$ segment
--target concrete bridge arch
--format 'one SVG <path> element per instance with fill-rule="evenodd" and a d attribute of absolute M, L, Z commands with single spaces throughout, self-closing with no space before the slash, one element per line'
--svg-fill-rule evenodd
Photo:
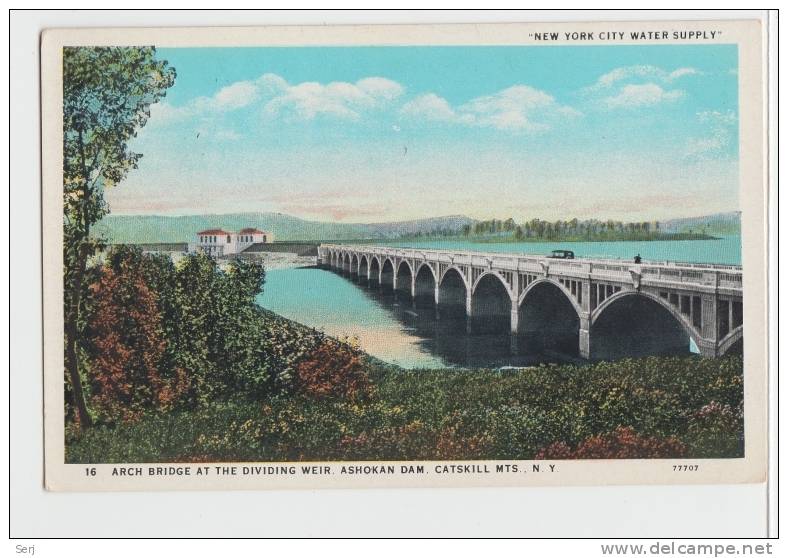
<path fill-rule="evenodd" d="M 590 339 L 589 356 L 593 359 L 606 359 L 643 356 L 659 354 L 690 354 L 690 339 L 700 348 L 702 342 L 699 334 L 685 316 L 660 297 L 649 292 L 633 290 L 622 290 L 602 302 L 592 313 L 589 320 L 589 335 Z"/>
<path fill-rule="evenodd" d="M 451 265 L 444 269 L 439 279 L 439 285 L 442 284 L 445 279 L 450 272 L 454 272 L 460 278 L 463 283 L 466 292 L 471 292 L 472 287 L 468 280 L 464 271 L 455 265 Z"/>
<path fill-rule="evenodd" d="M 380 281 L 381 267 L 380 260 L 377 255 L 372 255 L 369 259 L 368 278 L 369 282 L 379 286 Z"/>
<path fill-rule="evenodd" d="M 437 303 L 436 297 L 437 289 L 437 279 L 435 271 L 431 265 L 427 262 L 421 262 L 416 268 L 415 276 L 413 280 L 413 296 L 415 304 L 429 305 L 433 305 Z"/>
<path fill-rule="evenodd" d="M 467 314 L 467 310 L 469 303 L 471 288 L 466 276 L 461 269 L 455 266 L 451 266 L 444 270 L 440 277 L 436 297 L 436 301 L 440 304 L 442 309 L 446 311 L 450 314 Z"/>
<path fill-rule="evenodd" d="M 487 277 L 493 277 L 499 281 L 501 285 L 504 289 L 511 300 L 512 296 L 512 292 L 510 286 L 502 275 L 498 272 L 494 270 L 486 271 L 480 274 L 473 283 L 470 290 L 472 296 L 475 294 L 480 283 Z"/>
<path fill-rule="evenodd" d="M 359 265 L 358 269 L 359 269 L 358 273 L 359 277 L 364 278 L 369 278 L 369 262 L 368 258 L 366 254 L 359 255 Z"/>
<path fill-rule="evenodd" d="M 396 281 L 394 261 L 390 257 L 385 257 L 382 262 L 380 270 L 380 285 L 387 288 L 396 289 L 395 281 Z"/>
<path fill-rule="evenodd" d="M 529 283 L 518 298 L 517 308 L 512 310 L 512 331 L 524 338 L 527 345 L 540 351 L 546 350 L 575 355 L 580 353 L 580 335 L 583 319 L 587 315 L 573 293 L 559 282 L 550 278 L 540 278 Z"/>
<path fill-rule="evenodd" d="M 413 281 L 414 277 L 412 265 L 407 259 L 402 259 L 395 265 L 394 278 L 394 291 L 404 291 L 411 295 L 413 294 L 413 287 L 414 289 Z"/>
<path fill-rule="evenodd" d="M 719 343 L 718 351 L 718 355 L 722 356 L 731 353 L 742 354 L 743 350 L 743 325 L 737 327 L 726 335 Z"/>
<path fill-rule="evenodd" d="M 572 306 L 578 317 L 583 317 L 584 311 L 576 296 L 573 296 L 570 290 L 565 286 L 553 278 L 547 277 L 545 278 L 541 278 L 531 282 L 523 289 L 518 299 L 518 307 L 522 307 L 526 298 L 535 288 L 539 288 L 539 285 L 549 284 L 556 288 L 565 295 L 566 299 Z"/>
<path fill-rule="evenodd" d="M 422 271 L 422 270 L 427 269 L 431 275 L 434 282 L 437 282 L 437 279 L 435 271 L 432 266 L 427 262 L 421 262 L 416 266 L 416 270 L 415 274 L 417 278 Z"/>
<path fill-rule="evenodd" d="M 538 255 L 364 246 L 323 245 L 318 248 L 320 261 L 367 278 L 375 279 L 415 298 L 432 299 L 437 305 L 459 305 L 464 293 L 466 316 L 471 319 L 493 306 L 494 314 L 504 320 L 508 303 L 511 334 L 542 328 L 523 324 L 540 312 L 537 294 L 549 300 L 541 304 L 541 313 L 551 304 L 562 307 L 561 314 L 554 322 L 571 324 L 572 334 L 579 319 L 579 355 L 586 358 L 598 358 L 604 345 L 606 328 L 612 320 L 617 323 L 617 331 L 608 331 L 608 337 L 622 337 L 648 323 L 653 331 L 643 331 L 646 337 L 667 339 L 663 347 L 688 352 L 691 339 L 705 357 L 740 350 L 743 343 L 742 276 L 741 266 L 672 262 L 645 262 L 635 264 L 626 261 L 600 258 L 581 258 L 571 261 L 558 261 Z M 636 316 L 645 310 L 654 317 Z"/>
<path fill-rule="evenodd" d="M 496 271 L 487 271 L 480 274 L 472 284 L 470 293 L 469 310 L 473 331 L 481 333 L 494 333 L 512 330 L 513 300 L 512 291 L 510 286 L 502 275 Z"/>

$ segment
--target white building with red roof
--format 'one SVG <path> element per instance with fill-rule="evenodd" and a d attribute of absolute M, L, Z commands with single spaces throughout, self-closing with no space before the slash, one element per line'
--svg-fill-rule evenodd
<path fill-rule="evenodd" d="M 237 232 L 226 231 L 220 228 L 209 229 L 196 233 L 196 250 L 215 257 L 223 257 L 240 253 L 255 244 L 263 244 L 273 242 L 273 234 L 269 232 L 250 227 L 242 229 Z"/>

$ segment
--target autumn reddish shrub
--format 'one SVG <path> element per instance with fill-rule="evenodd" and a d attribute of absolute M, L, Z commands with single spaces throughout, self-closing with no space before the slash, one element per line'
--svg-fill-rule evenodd
<path fill-rule="evenodd" d="M 146 409 L 168 410 L 187 388 L 188 380 L 184 371 L 177 369 L 171 378 L 162 378 L 159 366 L 165 347 L 156 295 L 147 285 L 139 270 L 124 266 L 118 273 L 108 267 L 104 268 L 99 279 L 91 285 L 94 306 L 88 324 L 88 341 L 90 356 L 89 374 L 91 385 L 90 399 L 92 408 L 101 420 L 111 422 L 120 420 L 126 422 L 138 419 Z"/>
<path fill-rule="evenodd" d="M 316 398 L 337 397 L 353 400 L 368 395 L 371 389 L 370 380 L 364 368 L 361 351 L 353 344 L 325 338 L 296 366 L 296 382 L 298 390 L 303 393 Z"/>
<path fill-rule="evenodd" d="M 379 459 L 399 460 L 404 459 L 428 459 L 432 456 L 430 449 L 434 443 L 434 435 L 421 422 L 415 421 L 406 425 L 392 426 L 368 430 L 355 435 L 347 435 L 342 437 L 339 442 L 340 457 L 352 460 L 365 458 L 373 454 Z"/>
<path fill-rule="evenodd" d="M 589 437 L 582 441 L 574 450 L 562 441 L 556 442 L 538 451 L 534 459 L 617 459 L 678 458 L 686 456 L 686 446 L 674 437 L 653 437 L 643 436 L 635 432 L 633 428 L 620 426 L 613 432 Z"/>
<path fill-rule="evenodd" d="M 468 436 L 464 436 L 458 432 L 457 426 L 451 425 L 446 425 L 441 430 L 438 435 L 435 447 L 433 459 L 453 460 L 462 459 L 480 459 L 489 453 L 492 442 L 490 435 L 481 435 L 477 434 Z"/>

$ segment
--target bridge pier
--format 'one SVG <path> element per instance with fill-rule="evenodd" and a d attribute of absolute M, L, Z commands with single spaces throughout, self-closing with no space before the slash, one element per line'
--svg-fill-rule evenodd
<path fill-rule="evenodd" d="M 580 325 L 578 335 L 579 344 L 578 351 L 581 358 L 589 359 L 591 355 L 590 338 L 590 319 L 581 317 L 580 320 Z"/>
<path fill-rule="evenodd" d="M 717 342 L 713 340 L 702 339 L 696 344 L 702 357 L 715 357 L 720 356 L 718 353 Z"/>
<path fill-rule="evenodd" d="M 472 331 L 473 312 L 472 309 L 472 294 L 467 292 L 466 297 L 465 305 L 466 323 L 466 333 L 471 335 Z"/>
<path fill-rule="evenodd" d="M 703 338 L 699 344 L 698 348 L 702 356 L 713 357 L 717 356 L 717 349 L 719 330 L 718 302 L 716 296 L 705 294 L 701 296 L 701 332 Z"/>
<path fill-rule="evenodd" d="M 513 333 L 510 337 L 510 352 L 511 356 L 517 356 L 520 354 L 519 343 L 519 336 Z"/>

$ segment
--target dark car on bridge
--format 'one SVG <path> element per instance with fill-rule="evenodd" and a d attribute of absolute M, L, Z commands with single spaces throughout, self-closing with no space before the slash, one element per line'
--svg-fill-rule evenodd
<path fill-rule="evenodd" d="M 567 250 L 554 250 L 546 257 L 557 259 L 574 259 L 575 257 L 574 252 Z"/>

